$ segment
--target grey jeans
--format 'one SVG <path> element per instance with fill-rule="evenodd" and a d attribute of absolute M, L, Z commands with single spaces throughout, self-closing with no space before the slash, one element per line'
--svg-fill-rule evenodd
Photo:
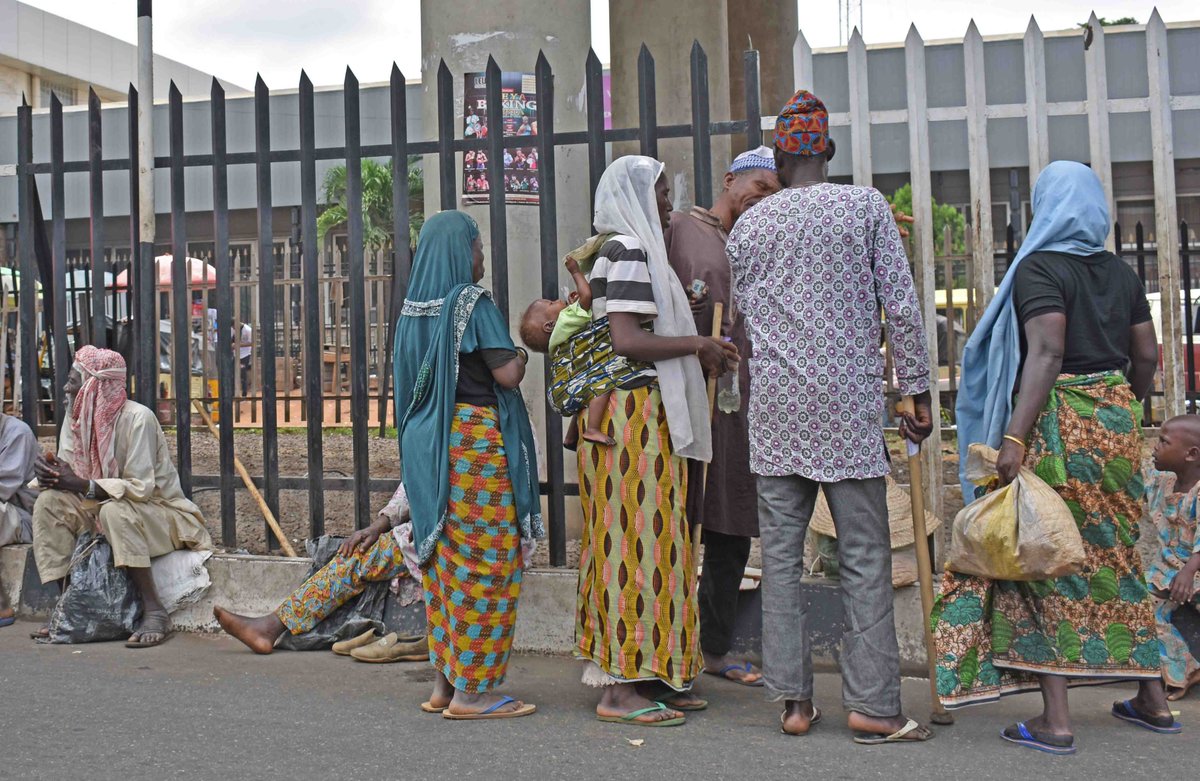
<path fill-rule="evenodd" d="M 770 700 L 810 700 L 814 694 L 810 642 L 805 626 L 807 606 L 802 590 L 804 540 L 818 492 L 823 486 L 837 532 L 842 595 L 845 618 L 841 655 L 844 706 L 848 710 L 876 717 L 892 717 L 901 713 L 899 652 L 894 621 L 890 542 L 884 478 L 819 483 L 799 476 L 757 477 L 763 572 L 763 654 L 765 682 Z"/>

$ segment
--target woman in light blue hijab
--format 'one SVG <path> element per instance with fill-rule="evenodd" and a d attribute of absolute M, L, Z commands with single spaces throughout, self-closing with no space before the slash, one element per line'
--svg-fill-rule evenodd
<path fill-rule="evenodd" d="M 971 444 L 981 442 L 1000 449 L 998 468 L 1001 485 L 1012 481 L 1021 466 L 1028 466 L 1063 498 L 1078 523 L 1088 561 L 1079 573 L 1043 582 L 1001 582 L 948 571 L 934 613 L 938 692 L 947 708 L 989 701 L 1006 694 L 1041 689 L 1045 709 L 1039 717 L 1007 727 L 1003 739 L 1054 755 L 1076 752 L 1067 701 L 1067 685 L 1105 679 L 1135 679 L 1140 686 L 1138 697 L 1113 704 L 1113 716 L 1157 732 L 1178 732 L 1162 686 L 1153 606 L 1135 546 L 1143 499 L 1141 405 L 1151 387 L 1157 364 L 1157 342 L 1143 285 L 1131 268 L 1104 247 L 1110 224 L 1104 190 L 1092 170 L 1078 163 L 1056 162 L 1044 169 L 1033 192 L 1034 219 L 1025 242 L 966 346 L 957 410 L 962 465 Z M 969 501 L 981 490 L 963 480 L 964 497 Z"/>

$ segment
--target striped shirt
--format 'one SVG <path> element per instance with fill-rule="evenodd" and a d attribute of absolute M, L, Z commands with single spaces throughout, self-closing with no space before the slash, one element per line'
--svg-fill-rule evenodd
<path fill-rule="evenodd" d="M 592 319 L 598 319 L 614 312 L 637 314 L 644 324 L 657 316 L 647 258 L 640 241 L 634 237 L 617 235 L 605 243 L 600 249 L 594 262 L 589 279 L 592 292 Z"/>

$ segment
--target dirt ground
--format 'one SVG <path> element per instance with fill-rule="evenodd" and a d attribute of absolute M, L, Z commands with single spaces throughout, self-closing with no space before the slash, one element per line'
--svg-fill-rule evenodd
<path fill-rule="evenodd" d="M 238 479 L 237 504 L 238 525 L 236 545 L 221 546 L 219 491 L 215 489 L 198 489 L 193 497 L 204 513 L 212 539 L 223 549 L 262 555 L 279 553 L 266 548 L 268 533 L 257 506 Z M 310 516 L 307 491 L 283 490 L 280 494 L 280 525 L 296 549 L 303 555 L 303 544 L 310 532 Z M 951 522 L 963 504 L 957 486 L 958 457 L 956 440 L 948 436 L 942 443 L 943 482 L 950 490 L 945 491 L 942 534 L 947 542 Z M 350 477 L 353 472 L 352 436 L 348 433 L 335 429 L 324 436 L 324 470 L 328 477 Z M 353 494 L 349 491 L 327 490 L 324 495 L 325 533 L 337 535 L 349 534 L 354 528 Z M 288 431 L 279 433 L 279 471 L 282 476 L 308 476 L 306 433 L 302 431 Z M 399 479 L 399 459 L 394 438 L 379 438 L 377 429 L 372 431 L 368 444 L 372 478 Z M 220 472 L 217 440 L 203 429 L 194 429 L 192 435 L 193 474 L 215 475 Z M 235 437 L 236 453 L 251 475 L 262 475 L 262 436 L 259 432 L 239 430 Z M 904 486 L 909 482 L 909 471 L 903 443 L 895 435 L 888 435 L 888 446 L 892 457 L 893 477 Z M 579 539 L 568 539 L 567 544 L 567 566 L 577 566 L 579 558 Z M 534 566 L 549 567 L 549 547 L 544 541 L 533 559 Z M 371 513 L 377 513 L 390 498 L 390 492 L 371 494 Z M 756 539 L 751 550 L 749 566 L 759 567 L 762 559 Z M 172 456 L 176 455 L 174 434 L 170 430 L 167 437 Z M 1156 435 L 1147 433 L 1146 453 L 1152 449 Z M 53 440 L 43 439 L 42 446 L 52 450 Z"/>

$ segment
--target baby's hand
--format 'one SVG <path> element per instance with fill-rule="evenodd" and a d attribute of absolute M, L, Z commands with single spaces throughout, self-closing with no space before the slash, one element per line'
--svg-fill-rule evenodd
<path fill-rule="evenodd" d="M 567 300 L 568 304 L 573 304 L 577 302 L 579 298 L 579 293 L 574 291 L 568 294 Z"/>

